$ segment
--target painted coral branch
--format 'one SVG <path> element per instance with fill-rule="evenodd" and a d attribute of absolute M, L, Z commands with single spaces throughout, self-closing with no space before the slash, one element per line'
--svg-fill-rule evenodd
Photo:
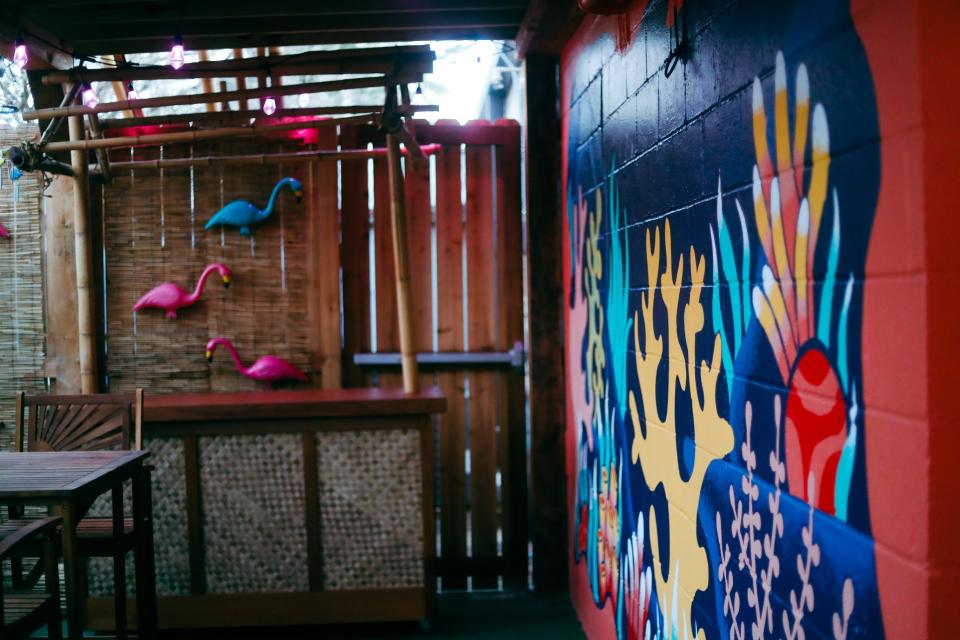
<path fill-rule="evenodd" d="M 652 492 L 661 487 L 671 508 L 666 513 L 696 514 L 707 469 L 712 461 L 727 454 L 733 448 L 733 435 L 729 424 L 719 415 L 716 399 L 716 388 L 721 366 L 721 340 L 715 334 L 710 359 L 697 362 L 696 337 L 704 327 L 704 314 L 700 299 L 705 269 L 704 259 L 691 248 L 689 254 L 691 287 L 683 288 L 684 256 L 680 255 L 674 267 L 669 220 L 663 226 L 663 263 L 661 263 L 660 227 L 645 235 L 648 288 L 640 297 L 644 340 L 640 338 L 640 318 L 634 315 L 634 340 L 637 373 L 643 410 L 642 417 L 635 394 L 631 391 L 628 398 L 633 430 L 632 461 L 641 465 L 645 482 Z M 697 522 L 686 517 L 671 518 L 660 528 L 655 510 L 651 509 L 648 516 L 650 542 L 659 604 L 664 613 L 666 637 L 684 634 L 692 629 L 691 612 L 694 594 L 708 587 L 709 573 L 706 553 L 697 538 Z M 694 458 L 688 475 L 681 470 L 677 417 L 678 390 L 683 393 L 679 400 L 690 405 L 694 434 Z M 654 303 L 658 295 L 666 309 L 666 322 L 660 334 L 654 324 Z M 669 533 L 668 554 L 671 566 L 666 567 L 660 555 L 662 530 Z M 657 395 L 663 381 L 667 390 L 666 412 L 661 416 Z M 680 315 L 680 291 L 689 291 L 689 297 Z M 662 380 L 665 359 L 667 379 Z M 668 341 L 664 353 L 664 337 Z"/>
<path fill-rule="evenodd" d="M 745 438 L 740 451 L 747 474 L 741 478 L 741 500 L 737 497 L 733 486 L 729 486 L 729 497 L 733 518 L 730 524 L 730 534 L 738 545 L 737 570 L 745 573 L 749 581 L 746 593 L 746 603 L 752 613 L 750 638 L 758 640 L 772 632 L 774 615 L 771 597 L 773 582 L 781 571 L 775 543 L 783 536 L 784 526 L 780 506 L 781 486 L 785 478 L 785 469 L 781 457 L 780 439 L 777 433 L 774 451 L 770 452 L 769 464 L 774 477 L 774 489 L 768 497 L 769 524 L 764 528 L 761 512 L 755 508 L 759 495 L 759 487 L 754 477 L 757 461 L 752 441 L 753 423 L 753 406 L 748 401 L 745 405 Z M 718 513 L 716 521 L 718 539 L 721 550 L 720 572 L 718 577 L 725 587 L 724 614 L 730 620 L 730 636 L 739 639 L 744 638 L 744 622 L 740 620 L 740 594 L 735 590 L 733 570 L 727 568 L 731 555 L 729 545 L 724 544 L 722 536 L 722 522 Z M 774 400 L 775 425 L 779 423 L 782 406 L 778 395 Z M 759 566 L 762 558 L 766 567 Z"/>
<path fill-rule="evenodd" d="M 815 604 L 814 599 L 814 591 L 810 581 L 812 568 L 819 565 L 820 559 L 820 546 L 813 541 L 813 508 L 809 508 L 809 514 L 808 525 L 802 528 L 802 541 L 805 552 L 797 555 L 797 570 L 801 580 L 801 585 L 799 591 L 790 590 L 790 611 L 784 610 L 782 618 L 784 631 L 787 640 L 805 640 L 805 634 L 802 625 L 805 612 L 813 612 Z"/>
<path fill-rule="evenodd" d="M 849 627 L 849 619 L 854 607 L 855 601 L 853 583 L 850 578 L 846 578 L 844 582 L 842 600 L 842 620 L 840 613 L 834 613 L 832 619 L 834 640 L 846 640 Z"/>

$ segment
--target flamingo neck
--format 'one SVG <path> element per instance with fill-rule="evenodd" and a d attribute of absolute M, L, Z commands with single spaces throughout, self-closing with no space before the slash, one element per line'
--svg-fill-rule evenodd
<path fill-rule="evenodd" d="M 271 215 L 277 199 L 278 195 L 282 188 L 290 182 L 290 178 L 284 178 L 277 183 L 273 189 L 266 208 L 259 213 L 259 216 L 261 220 L 266 218 Z"/>
<path fill-rule="evenodd" d="M 195 289 L 188 297 L 191 303 L 195 302 L 201 295 L 204 289 L 206 281 L 212 272 L 217 269 L 216 265 L 211 264 L 206 267 L 202 273 L 196 285 Z"/>
<path fill-rule="evenodd" d="M 218 339 L 215 344 L 223 346 L 230 354 L 234 362 L 237 369 L 243 373 L 246 373 L 247 369 L 243 364 L 236 349 L 231 342 L 225 339 Z"/>

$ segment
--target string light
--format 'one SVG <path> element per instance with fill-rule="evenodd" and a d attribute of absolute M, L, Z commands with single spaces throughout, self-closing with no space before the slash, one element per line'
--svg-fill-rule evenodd
<path fill-rule="evenodd" d="M 135 101 L 139 99 L 139 95 L 132 82 L 129 82 L 127 86 L 127 101 Z"/>
<path fill-rule="evenodd" d="M 298 103 L 299 107 L 304 108 L 308 106 L 310 102 L 310 95 L 306 93 L 301 93 L 298 97 Z"/>
<path fill-rule="evenodd" d="M 91 109 L 95 108 L 100 103 L 90 84 L 85 84 L 83 88 L 82 97 L 83 104 L 87 107 Z"/>
<path fill-rule="evenodd" d="M 270 116 L 276 112 L 277 108 L 275 98 L 269 95 L 264 101 L 263 106 L 263 111 L 265 115 Z"/>
<path fill-rule="evenodd" d="M 12 60 L 22 71 L 27 64 L 29 59 L 27 48 L 21 36 L 18 34 L 14 43 L 14 52 Z"/>
<path fill-rule="evenodd" d="M 184 65 L 184 51 L 183 40 L 179 33 L 173 38 L 173 45 L 170 52 L 170 64 L 173 69 L 178 70 Z"/>

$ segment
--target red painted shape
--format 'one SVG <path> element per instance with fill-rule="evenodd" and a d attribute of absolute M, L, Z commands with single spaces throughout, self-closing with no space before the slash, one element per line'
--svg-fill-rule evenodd
<path fill-rule="evenodd" d="M 831 515 L 835 513 L 834 494 L 837 467 L 842 449 L 847 436 L 847 409 L 838 378 L 825 354 L 817 348 L 805 352 L 796 363 L 791 379 L 786 407 L 785 428 L 785 448 L 787 477 L 790 493 L 805 500 L 819 509 Z"/>

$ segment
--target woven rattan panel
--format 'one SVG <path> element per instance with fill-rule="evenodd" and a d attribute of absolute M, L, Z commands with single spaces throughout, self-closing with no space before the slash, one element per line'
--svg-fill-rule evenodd
<path fill-rule="evenodd" d="M 322 432 L 317 435 L 318 466 L 324 589 L 355 589 L 423 586 L 423 533 L 421 503 L 422 494 L 419 432 L 415 430 Z"/>
<path fill-rule="evenodd" d="M 154 468 L 152 475 L 155 554 L 157 590 L 159 595 L 188 595 L 190 591 L 190 582 L 183 441 L 177 438 L 146 438 L 144 448 L 151 451 L 150 463 Z M 113 595 L 113 565 L 110 559 L 95 558 L 88 560 L 90 595 Z M 90 515 L 109 516 L 111 511 L 109 497 L 103 495 L 91 508 Z M 133 553 L 127 556 L 127 593 L 135 593 Z M 129 485 L 124 496 L 126 512 L 130 513 L 131 498 Z"/>
<path fill-rule="evenodd" d="M 121 171 L 103 191 L 104 244 L 106 263 L 107 352 L 106 367 L 111 391 L 130 390 L 140 385 L 150 393 L 185 391 L 227 391 L 257 389 L 257 384 L 239 375 L 226 352 L 220 352 L 210 367 L 204 360 L 204 345 L 211 337 L 224 336 L 233 341 L 247 365 L 264 353 L 282 356 L 309 373 L 306 285 L 308 216 L 306 203 L 297 205 L 289 189 L 280 193 L 273 215 L 246 238 L 235 228 L 204 230 L 204 224 L 227 202 L 240 198 L 264 208 L 275 183 L 286 175 L 305 179 L 306 164 L 283 166 L 200 167 L 179 169 Z M 147 309 L 134 315 L 131 309 L 140 296 L 159 283 L 173 281 L 191 292 L 203 268 L 211 262 L 223 262 L 235 273 L 230 289 L 224 289 L 215 273 L 197 305 L 179 311 L 177 320 L 167 320 L 161 310 Z M 163 157 L 247 154 L 297 149 L 292 142 L 243 140 L 187 146 L 175 145 L 158 149 L 139 149 L 129 157 L 136 159 Z"/>
<path fill-rule="evenodd" d="M 205 437 L 199 440 L 200 468 L 207 589 L 209 593 L 227 593 L 308 590 L 302 448 L 300 435 L 272 434 L 268 435 L 223 436 Z"/>
<path fill-rule="evenodd" d="M 9 164 L 0 168 L 3 174 L 0 196 L 0 221 L 10 233 L 10 237 L 0 240 L 0 361 L 0 420 L 5 426 L 0 432 L 0 449 L 9 449 L 11 445 L 15 410 L 15 391 L 35 391 L 45 389 L 42 372 L 45 353 L 43 306 L 42 244 L 40 222 L 40 175 L 35 173 L 26 173 L 19 179 L 19 199 L 14 199 L 14 189 L 8 173 Z M 5 149 L 26 139 L 34 137 L 37 131 L 35 126 L 25 126 L 18 128 L 0 127 L 0 147 Z"/>

